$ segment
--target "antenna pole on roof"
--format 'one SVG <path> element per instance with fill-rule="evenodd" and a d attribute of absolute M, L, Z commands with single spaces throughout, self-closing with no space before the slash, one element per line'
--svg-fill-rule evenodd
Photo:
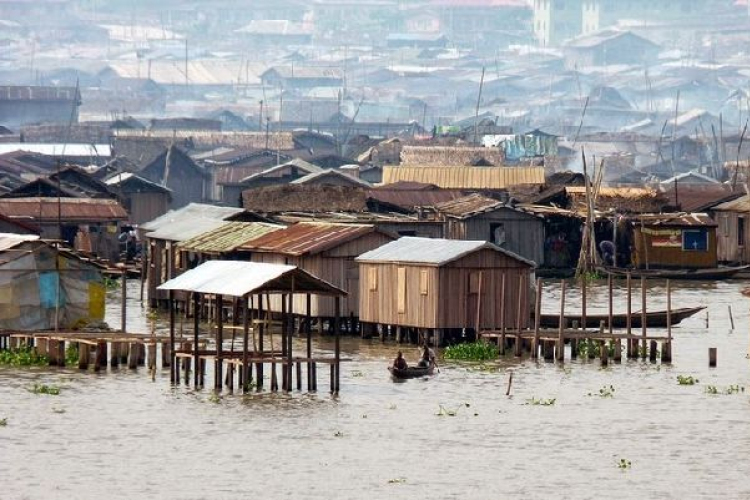
<path fill-rule="evenodd" d="M 739 169 L 740 167 L 739 160 L 742 144 L 744 140 L 744 137 L 747 131 L 748 125 L 748 121 L 746 120 L 744 127 L 741 134 L 738 146 L 735 171 L 733 175 L 732 184 L 732 189 L 735 189 L 738 176 Z"/>
<path fill-rule="evenodd" d="M 482 95 L 484 78 L 485 74 L 485 68 L 483 65 L 480 80 L 480 84 L 479 89 L 475 111 L 474 128 L 474 143 L 477 144 L 478 142 L 478 121 L 479 109 Z"/>

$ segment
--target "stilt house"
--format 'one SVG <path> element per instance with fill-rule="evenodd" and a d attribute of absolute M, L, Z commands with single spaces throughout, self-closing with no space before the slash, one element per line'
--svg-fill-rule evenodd
<path fill-rule="evenodd" d="M 447 330 L 468 328 L 495 329 L 504 325 L 509 328 L 526 327 L 530 314 L 530 289 L 535 263 L 485 241 L 469 241 L 403 237 L 398 240 L 361 255 L 357 259 L 361 276 L 359 294 L 360 321 L 364 323 L 432 330 L 438 330 L 438 340 Z"/>

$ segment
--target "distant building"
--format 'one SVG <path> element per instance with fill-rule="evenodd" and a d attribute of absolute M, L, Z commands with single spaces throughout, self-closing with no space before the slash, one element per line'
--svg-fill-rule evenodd
<path fill-rule="evenodd" d="M 657 59 L 660 47 L 652 42 L 629 31 L 623 31 L 607 30 L 577 37 L 565 44 L 563 48 L 566 68 L 573 69 L 577 67 L 602 66 L 618 64 L 631 65 L 640 65 L 652 63 Z"/>
<path fill-rule="evenodd" d="M 341 87 L 343 84 L 343 75 L 340 69 L 328 67 L 296 67 L 293 65 L 273 67 L 269 69 L 261 75 L 262 84 L 269 87 L 289 89 L 294 88 L 335 87 Z"/>
<path fill-rule="evenodd" d="M 539 44 L 543 46 L 556 45 L 565 40 L 578 36 L 582 31 L 582 7 L 585 0 L 534 0 L 533 30 Z"/>
<path fill-rule="evenodd" d="M 17 128 L 21 126 L 42 123 L 66 123 L 78 121 L 78 109 L 81 104 L 81 98 L 80 93 L 76 88 L 70 87 L 9 86 L 0 86 L 0 124 L 12 128 Z"/>

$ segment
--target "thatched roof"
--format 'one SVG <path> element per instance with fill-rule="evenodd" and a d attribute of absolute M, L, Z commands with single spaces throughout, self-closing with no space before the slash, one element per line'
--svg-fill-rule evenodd
<path fill-rule="evenodd" d="M 243 204 L 245 209 L 250 211 L 264 213 L 299 212 L 367 212 L 367 190 L 357 187 L 320 185 L 280 185 L 247 190 L 243 192 Z"/>

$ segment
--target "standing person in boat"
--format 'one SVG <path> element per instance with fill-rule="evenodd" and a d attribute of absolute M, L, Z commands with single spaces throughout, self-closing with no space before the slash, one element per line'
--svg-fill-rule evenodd
<path fill-rule="evenodd" d="M 397 356 L 393 362 L 393 368 L 399 370 L 404 370 L 408 368 L 408 365 L 406 361 L 403 357 L 402 351 L 398 351 L 398 352 Z"/>
<path fill-rule="evenodd" d="M 426 368 L 435 363 L 435 354 L 433 350 L 429 348 L 428 344 L 425 342 L 424 346 L 423 346 L 421 358 L 417 366 Z"/>

